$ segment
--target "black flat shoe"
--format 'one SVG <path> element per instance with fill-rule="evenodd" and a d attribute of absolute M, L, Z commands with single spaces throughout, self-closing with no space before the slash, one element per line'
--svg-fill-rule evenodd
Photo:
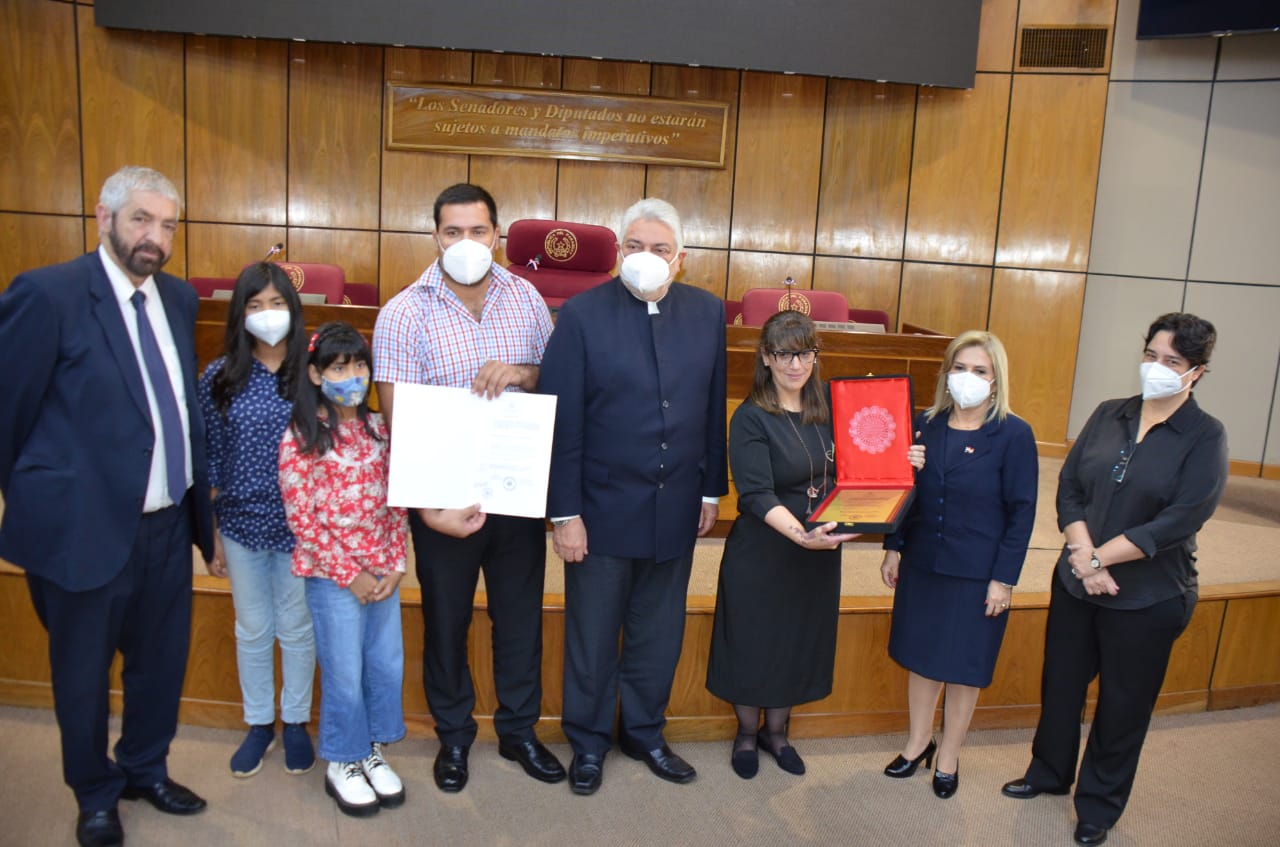
<path fill-rule="evenodd" d="M 803 775 L 806 769 L 803 761 L 793 746 L 786 745 L 774 750 L 768 739 L 768 734 L 762 730 L 757 736 L 757 744 L 773 757 L 781 769 L 795 775 Z"/>
<path fill-rule="evenodd" d="M 571 791 L 575 794 L 582 795 L 592 795 L 601 787 L 602 782 L 603 756 L 590 754 L 578 754 L 573 757 L 568 773 Z"/>
<path fill-rule="evenodd" d="M 1070 788 L 1038 788 L 1028 783 L 1023 778 L 1006 783 L 1001 790 L 1003 795 L 1016 799 L 1031 799 L 1043 794 L 1057 795 L 1059 796 L 1069 794 Z"/>
<path fill-rule="evenodd" d="M 894 778 L 907 778 L 912 777 L 923 760 L 925 768 L 931 768 L 936 750 L 936 740 L 932 739 L 921 754 L 910 761 L 900 754 L 883 770 L 885 775 Z"/>
<path fill-rule="evenodd" d="M 509 760 L 517 761 L 528 775 L 538 780 L 549 783 L 558 783 L 566 778 L 566 772 L 559 760 L 542 744 L 534 738 L 529 740 L 500 739 L 499 752 L 502 757 Z"/>
<path fill-rule="evenodd" d="M 631 758 L 645 762 L 651 771 L 662 779 L 679 784 L 687 784 L 696 778 L 696 770 L 664 743 L 659 747 L 646 751 L 628 745 L 620 744 L 620 748 L 624 754 Z"/>
<path fill-rule="evenodd" d="M 189 815 L 197 813 L 206 808 L 206 802 L 189 789 L 165 777 L 163 781 L 145 787 L 127 786 L 121 793 L 121 798 L 129 800 L 144 799 L 161 812 L 177 815 Z"/>
<path fill-rule="evenodd" d="M 439 790 L 448 793 L 456 793 L 461 791 L 467 783 L 469 774 L 468 769 L 469 746 L 459 745 L 442 745 L 434 761 L 433 770 L 435 782 Z"/>
<path fill-rule="evenodd" d="M 1074 839 L 1077 844 L 1084 845 L 1098 845 L 1102 844 L 1106 841 L 1108 834 L 1108 828 L 1095 825 L 1083 822 L 1079 822 L 1075 828 Z"/>
<path fill-rule="evenodd" d="M 955 773 L 948 774 L 935 770 L 932 782 L 932 789 L 935 795 L 941 799 L 947 799 L 953 796 L 958 789 L 959 778 L 958 777 L 958 762 Z"/>
<path fill-rule="evenodd" d="M 77 843 L 83 847 L 118 847 L 124 843 L 123 829 L 116 808 L 92 812 L 81 812 L 77 820 L 76 831 Z"/>
<path fill-rule="evenodd" d="M 753 746 L 745 749 L 737 749 L 739 743 L 754 739 L 755 735 L 751 733 L 738 733 L 735 739 L 731 757 L 731 766 L 736 775 L 743 779 L 752 779 L 758 774 L 759 760 L 757 747 Z"/>

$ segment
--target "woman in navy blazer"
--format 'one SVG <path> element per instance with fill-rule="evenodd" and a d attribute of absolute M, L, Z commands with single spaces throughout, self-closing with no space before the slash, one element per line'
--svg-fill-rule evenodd
<path fill-rule="evenodd" d="M 886 536 L 882 578 L 895 592 L 889 655 L 909 672 L 910 732 L 903 752 L 884 770 L 887 777 L 904 778 L 913 775 L 922 759 L 928 768 L 938 755 L 932 790 L 940 799 L 952 796 L 958 788 L 958 757 L 981 689 L 989 685 L 1004 632 L 1012 587 L 1018 580 L 1031 535 L 1037 498 L 1038 458 L 1031 426 L 1009 412 L 1007 355 L 998 337 L 984 331 L 968 331 L 955 338 L 946 350 L 933 405 L 915 418 L 916 438 L 926 446 L 927 464 L 916 478 L 917 496 L 899 532 Z M 944 684 L 947 688 L 941 746 L 931 738 L 934 712 Z"/>

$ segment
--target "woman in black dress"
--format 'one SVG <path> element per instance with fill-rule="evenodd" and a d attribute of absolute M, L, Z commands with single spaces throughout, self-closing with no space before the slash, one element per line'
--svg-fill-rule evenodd
<path fill-rule="evenodd" d="M 757 746 L 763 746 L 785 771 L 803 774 L 805 764 L 786 739 L 791 706 L 827 697 L 832 688 L 841 576 L 840 544 L 856 536 L 833 533 L 835 522 L 808 531 L 802 522 L 834 484 L 833 443 L 829 412 L 817 362 L 818 337 L 811 319 L 792 310 L 773 315 L 762 327 L 751 394 L 732 416 L 728 455 L 738 496 L 739 514 L 726 541 L 720 571 L 707 681 L 709 691 L 734 705 L 739 727 L 730 762 L 740 778 L 752 778 L 758 770 Z M 923 465 L 923 449 L 912 448 L 913 462 Z"/>
<path fill-rule="evenodd" d="M 917 496 L 899 532 L 886 536 L 882 578 L 895 593 L 889 645 L 890 656 L 908 671 L 909 734 L 903 752 L 884 769 L 887 777 L 909 778 L 923 759 L 928 768 L 938 756 L 932 786 L 938 798 L 950 798 L 958 788 L 958 757 L 981 689 L 990 684 L 1005 628 L 1012 586 L 1018 581 L 1032 530 L 1037 496 L 1038 458 L 1031 426 L 1009 412 L 1007 358 L 1000 340 L 988 332 L 968 331 L 956 337 L 946 351 L 936 388 L 934 404 L 915 418 L 916 439 L 927 447 L 931 461 L 916 479 Z M 931 739 L 937 702 L 945 685 L 946 693 L 941 746 Z"/>
<path fill-rule="evenodd" d="M 1196 532 L 1213 513 L 1224 490 L 1228 471 L 1227 439 L 1221 422 L 1199 408 L 1191 388 L 1203 377 L 1216 340 L 1214 325 L 1194 315 L 1172 312 L 1160 317 L 1148 328 L 1141 367 L 1142 395 L 1102 402 L 1081 430 L 1061 470 L 1057 498 L 1058 522 L 1066 540 L 1053 576 L 1045 639 L 1041 713 L 1032 747 L 1032 759 L 1023 777 L 1005 784 L 1003 794 L 1018 799 L 1069 792 L 1075 779 L 1076 843 L 1101 844 L 1124 810 L 1135 779 L 1140 753 L 1175 642 L 1188 624 L 1197 602 Z M 1089 683 L 1096 675 L 1099 685 L 1095 713 L 1076 779 L 1081 716 Z"/>

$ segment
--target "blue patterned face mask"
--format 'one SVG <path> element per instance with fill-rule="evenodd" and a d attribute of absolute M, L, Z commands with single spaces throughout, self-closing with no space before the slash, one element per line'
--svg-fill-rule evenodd
<path fill-rule="evenodd" d="M 332 402 L 339 406 L 354 407 L 359 405 L 364 399 L 368 390 L 369 376 L 354 376 L 347 379 L 338 381 L 332 381 L 328 379 L 322 379 L 321 389 L 324 395 Z"/>

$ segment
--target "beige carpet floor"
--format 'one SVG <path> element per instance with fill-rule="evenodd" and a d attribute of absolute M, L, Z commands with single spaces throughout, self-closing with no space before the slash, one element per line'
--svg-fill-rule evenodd
<path fill-rule="evenodd" d="M 1045 796 L 1026 802 L 1001 797 L 1000 784 L 1021 775 L 1029 754 L 1031 730 L 975 731 L 961 757 L 961 790 L 949 801 L 935 799 L 923 769 L 912 780 L 887 780 L 879 771 L 898 751 L 900 736 L 798 740 L 809 773 L 794 778 L 766 759 L 756 780 L 740 781 L 728 767 L 728 743 L 683 743 L 677 749 L 699 769 L 698 780 L 683 787 L 661 782 L 640 764 L 615 753 L 607 759 L 603 789 L 592 797 L 575 797 L 565 786 L 536 783 L 498 755 L 493 741 L 473 748 L 471 784 L 459 795 L 443 795 L 430 778 L 435 741 L 410 740 L 388 747 L 388 758 L 406 783 L 407 804 L 360 821 L 342 815 L 324 792 L 321 767 L 299 777 L 285 774 L 280 752 L 271 753 L 261 773 L 245 781 L 230 777 L 226 761 L 240 739 L 239 732 L 183 726 L 169 756 L 171 774 L 207 798 L 210 808 L 192 819 L 167 816 L 140 802 L 120 805 L 128 847 L 293 847 L 433 845 L 607 845 L 736 845 L 930 845 L 998 847 L 1070 844 L 1075 820 L 1070 798 Z M 1116 847 L 1235 845 L 1249 847 L 1280 844 L 1280 782 L 1269 771 L 1280 758 L 1280 703 L 1240 710 L 1156 718 L 1129 807 L 1107 843 Z M 0 707 L 0 809 L 0 846 L 27 847 L 74 844 L 75 805 L 61 779 L 52 711 Z"/>

